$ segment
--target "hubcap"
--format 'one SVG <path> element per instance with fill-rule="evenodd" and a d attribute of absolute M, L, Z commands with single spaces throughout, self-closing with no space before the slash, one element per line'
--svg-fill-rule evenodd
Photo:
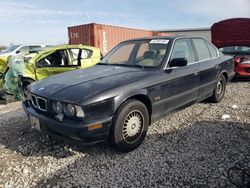
<path fill-rule="evenodd" d="M 218 96 L 221 96 L 223 93 L 223 82 L 221 79 L 217 84 L 217 92 Z"/>
<path fill-rule="evenodd" d="M 130 143 L 136 141 L 141 133 L 143 126 L 144 120 L 142 115 L 140 111 L 135 110 L 135 111 L 130 112 L 127 116 L 124 122 L 123 127 L 123 133 L 122 131 L 123 138 L 126 142 Z"/>

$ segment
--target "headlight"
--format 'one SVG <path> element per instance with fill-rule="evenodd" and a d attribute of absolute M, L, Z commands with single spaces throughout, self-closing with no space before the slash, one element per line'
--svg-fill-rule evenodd
<path fill-rule="evenodd" d="M 54 101 L 52 105 L 53 110 L 58 114 L 61 114 L 63 110 L 63 106 L 61 102 L 57 101 Z"/>
<path fill-rule="evenodd" d="M 81 106 L 79 106 L 71 104 L 65 104 L 64 109 L 64 113 L 69 117 L 71 117 L 75 116 L 80 118 L 84 118 L 85 116 L 84 112 Z"/>
<path fill-rule="evenodd" d="M 66 104 L 64 107 L 64 112 L 67 116 L 72 117 L 76 114 L 76 108 L 71 104 Z"/>
<path fill-rule="evenodd" d="M 53 111 L 57 114 L 62 114 L 62 113 L 69 117 L 73 117 L 84 118 L 85 116 L 85 114 L 82 107 L 80 106 L 75 105 L 73 104 L 67 103 L 63 103 L 58 101 L 54 101 L 52 104 Z"/>

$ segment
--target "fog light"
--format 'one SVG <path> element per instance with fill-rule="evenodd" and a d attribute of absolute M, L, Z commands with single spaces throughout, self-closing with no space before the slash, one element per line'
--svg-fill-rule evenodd
<path fill-rule="evenodd" d="M 57 101 L 53 102 L 53 106 L 52 104 L 53 109 L 57 114 L 61 114 L 63 110 L 63 106 L 61 102 Z"/>
<path fill-rule="evenodd" d="M 75 105 L 69 104 L 67 104 L 64 109 L 65 114 L 70 117 L 74 116 L 76 114 L 76 110 L 74 106 Z"/>

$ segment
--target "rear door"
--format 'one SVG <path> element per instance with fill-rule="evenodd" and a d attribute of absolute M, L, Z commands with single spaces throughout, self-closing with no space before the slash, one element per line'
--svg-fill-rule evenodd
<path fill-rule="evenodd" d="M 206 99 L 211 93 L 213 90 L 215 86 L 216 80 L 218 74 L 219 68 L 218 60 L 219 56 L 216 48 L 202 38 L 194 38 L 192 40 L 196 50 L 196 52 L 200 66 L 200 81 L 199 100 L 201 100 Z"/>
<path fill-rule="evenodd" d="M 190 39 L 178 39 L 175 43 L 171 54 L 170 61 L 175 58 L 186 58 L 188 62 L 188 65 L 183 67 L 174 67 L 166 70 L 166 76 L 169 80 L 166 86 L 165 91 L 167 95 L 166 111 L 171 111 L 180 107 L 196 102 L 198 96 L 199 84 L 200 80 L 199 75 L 199 63 L 195 63 L 195 57 L 193 47 Z"/>

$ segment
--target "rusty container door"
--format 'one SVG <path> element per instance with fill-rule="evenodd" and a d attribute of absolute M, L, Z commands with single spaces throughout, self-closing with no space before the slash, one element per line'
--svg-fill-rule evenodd
<path fill-rule="evenodd" d="M 94 25 L 92 24 L 85 24 L 87 25 L 82 25 L 70 27 L 68 28 L 68 32 L 69 44 L 82 44 L 92 46 L 94 46 L 95 40 L 94 29 Z"/>

